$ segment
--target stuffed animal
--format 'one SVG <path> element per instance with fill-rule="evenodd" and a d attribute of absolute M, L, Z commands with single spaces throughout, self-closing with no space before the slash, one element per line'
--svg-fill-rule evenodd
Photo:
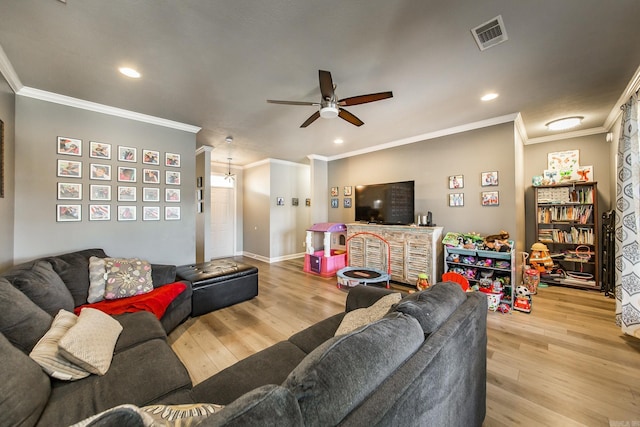
<path fill-rule="evenodd" d="M 485 237 L 483 244 L 484 250 L 489 250 L 503 252 L 509 252 L 511 249 L 511 245 L 508 239 L 510 236 L 508 232 L 501 230 L 499 234 L 491 235 Z"/>

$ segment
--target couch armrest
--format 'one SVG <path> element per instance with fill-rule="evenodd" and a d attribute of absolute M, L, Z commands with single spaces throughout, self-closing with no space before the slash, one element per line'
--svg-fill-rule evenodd
<path fill-rule="evenodd" d="M 368 307 L 384 296 L 393 293 L 399 293 L 399 291 L 391 289 L 369 286 L 358 285 L 350 289 L 346 299 L 345 310 L 347 312 L 360 308 Z"/>
<path fill-rule="evenodd" d="M 152 280 L 154 288 L 167 284 L 172 283 L 176 281 L 176 265 L 155 264 L 151 264 L 152 274 Z"/>

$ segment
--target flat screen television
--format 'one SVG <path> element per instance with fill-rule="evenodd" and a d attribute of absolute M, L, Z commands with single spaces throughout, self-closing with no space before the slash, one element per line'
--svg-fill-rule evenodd
<path fill-rule="evenodd" d="M 414 181 L 398 182 L 355 186 L 355 220 L 358 221 L 372 223 L 406 225 L 414 222 Z"/>

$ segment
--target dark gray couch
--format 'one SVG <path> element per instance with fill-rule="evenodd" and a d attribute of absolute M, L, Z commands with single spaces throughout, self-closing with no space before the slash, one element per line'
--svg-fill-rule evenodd
<path fill-rule="evenodd" d="M 115 317 L 123 326 L 110 370 L 103 376 L 92 375 L 79 381 L 67 382 L 50 379 L 16 342 L 16 337 L 38 338 L 39 330 L 29 326 L 29 319 L 21 319 L 10 329 L 2 322 L 3 335 L 0 339 L 0 350 L 4 363 L 0 365 L 0 408 L 8 425 L 68 425 L 126 402 L 140 407 L 152 404 L 177 404 L 206 402 L 227 405 L 223 410 L 205 419 L 198 425 L 213 426 L 268 425 L 441 425 L 480 426 L 485 415 L 486 361 L 486 297 L 479 294 L 465 294 L 456 283 L 440 283 L 424 292 L 407 296 L 383 318 L 346 335 L 333 336 L 346 313 L 335 315 L 222 371 L 192 388 L 185 368 L 168 346 L 164 329 L 155 317 L 147 313 L 134 313 Z M 373 287 L 356 287 L 348 293 L 345 312 L 368 306 L 391 291 Z M 135 413 L 122 409 L 99 418 L 93 425 L 138 425 Z M 29 305 L 0 280 L 0 309 L 4 318 L 9 299 Z"/>

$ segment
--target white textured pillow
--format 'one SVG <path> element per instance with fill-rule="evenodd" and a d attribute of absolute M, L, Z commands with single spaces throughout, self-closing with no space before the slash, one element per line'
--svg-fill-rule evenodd
<path fill-rule="evenodd" d="M 365 308 L 357 309 L 347 313 L 344 317 L 340 325 L 334 335 L 336 336 L 346 334 L 374 321 L 381 319 L 388 312 L 392 305 L 400 301 L 401 297 L 401 293 L 391 293 L 381 298 L 369 307 Z"/>
<path fill-rule="evenodd" d="M 54 319 L 50 328 L 34 347 L 29 356 L 40 365 L 47 374 L 54 378 L 62 380 L 76 380 L 90 376 L 89 372 L 69 361 L 60 354 L 58 346 L 60 340 L 67 332 L 72 327 L 77 323 L 77 316 L 71 312 L 61 309 Z"/>
<path fill-rule="evenodd" d="M 90 308 L 85 308 L 80 312 L 77 323 L 63 336 L 59 343 L 59 352 L 67 359 L 80 366 L 90 372 L 99 375 L 103 375 L 109 370 L 116 342 L 122 330 L 122 325 L 110 316 L 98 310 Z"/>
<path fill-rule="evenodd" d="M 95 303 L 103 300 L 104 298 L 106 281 L 105 274 L 106 271 L 105 266 L 105 259 L 93 256 L 89 258 L 89 278 L 90 282 L 87 301 L 89 303 Z"/>

